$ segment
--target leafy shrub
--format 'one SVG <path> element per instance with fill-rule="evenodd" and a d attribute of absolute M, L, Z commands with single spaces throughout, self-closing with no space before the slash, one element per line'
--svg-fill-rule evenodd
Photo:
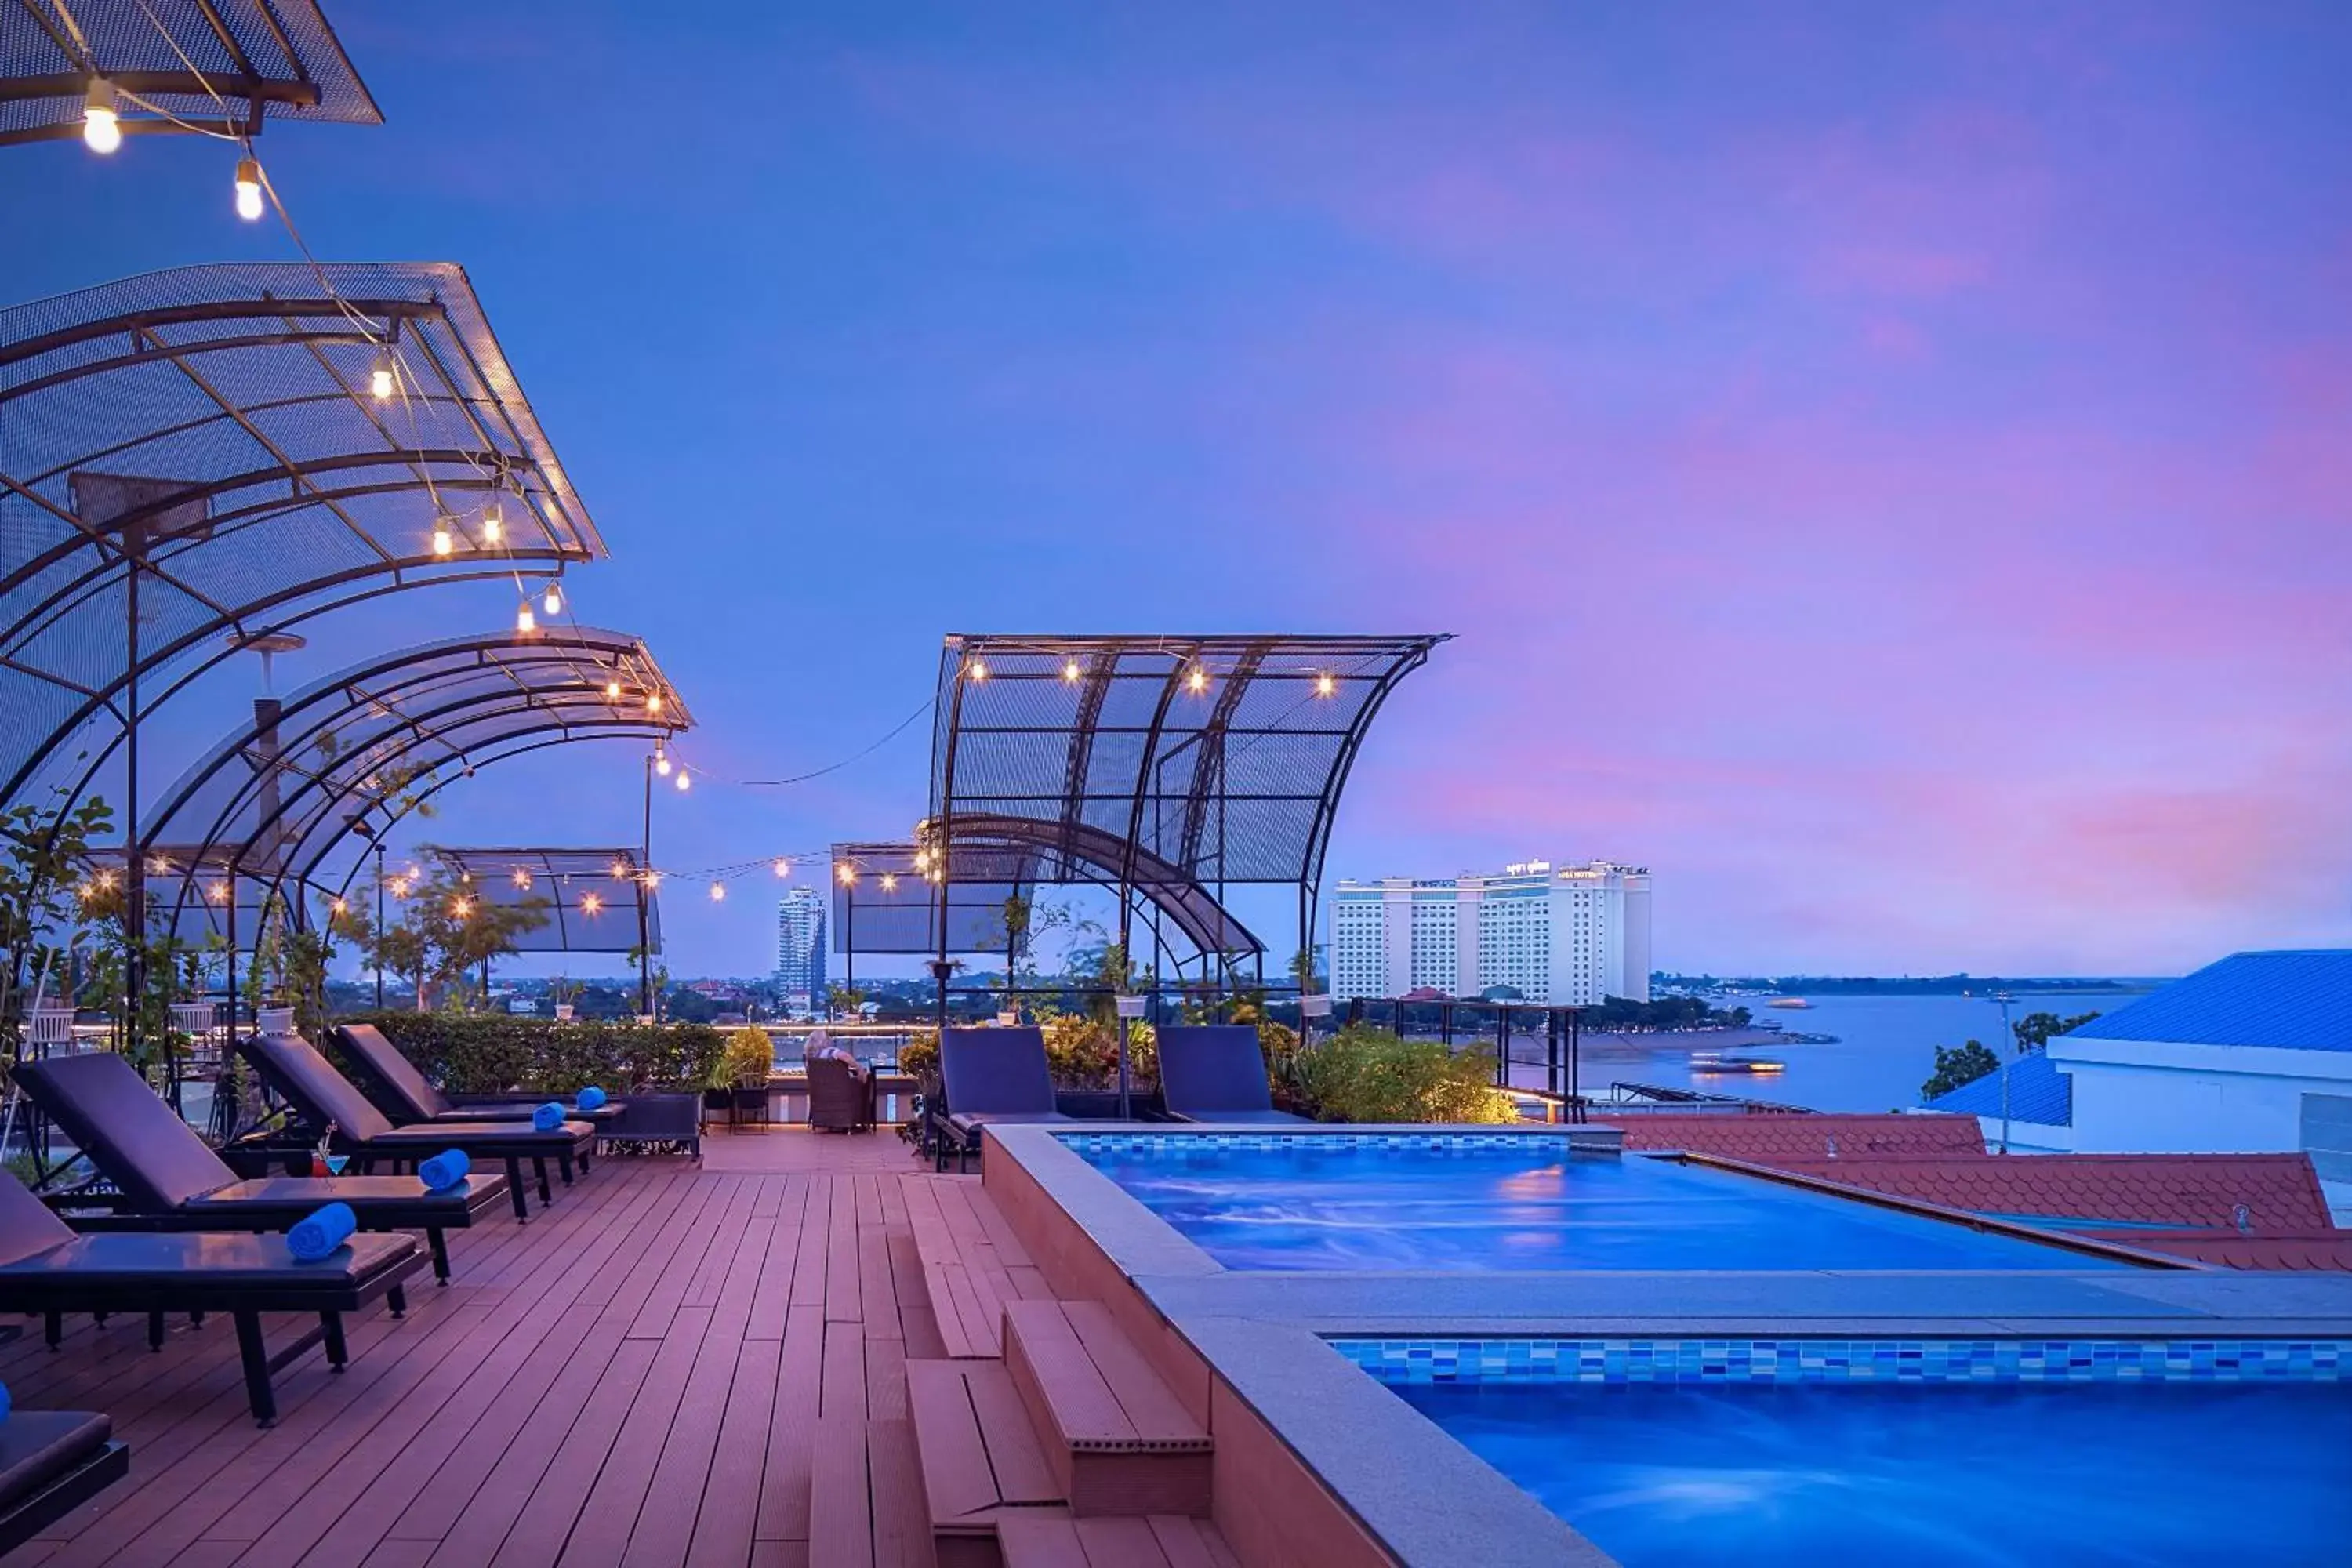
<path fill-rule="evenodd" d="M 898 1051 L 897 1061 L 900 1071 L 919 1080 L 926 1080 L 935 1076 L 939 1068 L 939 1042 L 936 1029 L 911 1031 Z"/>
<path fill-rule="evenodd" d="M 1081 1090 L 1097 1090 L 1117 1088 L 1119 1022 L 1100 1022 L 1080 1015 L 1064 1015 L 1049 1019 L 1043 1026 L 1049 1069 L 1056 1088 Z M 1147 1090 L 1158 1084 L 1158 1061 L 1154 1031 L 1138 1020 L 1130 1028 L 1128 1049 L 1130 1085 Z"/>
<path fill-rule="evenodd" d="M 566 1096 L 592 1084 L 614 1092 L 696 1089 L 707 1083 L 726 1046 L 721 1031 L 704 1025 L 647 1026 L 592 1021 L 555 1022 L 508 1016 L 390 1011 L 359 1015 L 348 1021 L 373 1024 L 431 1079 L 451 1093 L 526 1092 Z"/>
<path fill-rule="evenodd" d="M 1403 1040 L 1392 1032 L 1353 1025 L 1298 1054 L 1298 1071 L 1307 1098 L 1322 1119 L 1362 1123 L 1509 1122 L 1517 1118 L 1509 1099 L 1493 1087 L 1494 1058 L 1475 1051 L 1455 1055 L 1437 1042 Z"/>
<path fill-rule="evenodd" d="M 719 1056 L 711 1066 L 706 1084 L 709 1088 L 720 1089 L 765 1083 L 775 1065 L 773 1040 L 764 1029 L 747 1024 L 727 1032 Z"/>

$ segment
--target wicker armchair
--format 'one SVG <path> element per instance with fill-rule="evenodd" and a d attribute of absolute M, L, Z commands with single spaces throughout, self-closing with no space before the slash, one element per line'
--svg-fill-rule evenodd
<path fill-rule="evenodd" d="M 875 1122 L 873 1075 L 868 1068 L 845 1048 L 813 1040 L 804 1056 L 810 1125 L 816 1130 L 852 1132 L 870 1130 Z"/>

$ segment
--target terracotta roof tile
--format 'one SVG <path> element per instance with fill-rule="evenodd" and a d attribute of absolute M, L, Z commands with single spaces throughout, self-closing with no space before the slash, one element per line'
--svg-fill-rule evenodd
<path fill-rule="evenodd" d="M 2332 1228 L 2327 1206 L 2308 1157 L 2301 1153 L 2147 1155 L 2105 1154 L 1986 1155 L 1969 1156 L 1784 1158 L 1758 1160 L 1793 1172 L 1977 1213 L 2068 1221 L 2210 1228 L 2235 1235 L 2237 1205 L 2245 1205 L 2256 1231 L 2326 1234 Z"/>
<path fill-rule="evenodd" d="M 1984 1142 L 1980 1125 L 1974 1116 L 1927 1114 L 1689 1114 L 1660 1112 L 1619 1117 L 1612 1124 L 1623 1128 L 1627 1150 L 1686 1150 L 1765 1163 L 1791 1159 L 1822 1160 L 1832 1156 L 1849 1159 L 1894 1154 L 1983 1155 Z"/>
<path fill-rule="evenodd" d="M 2150 1250 L 2168 1253 L 2232 1268 L 2254 1270 L 2352 1271 L 2352 1230 L 2333 1229 L 2317 1231 L 2258 1231 L 2251 1235 L 2206 1231 L 2135 1231 L 2086 1233 Z"/>

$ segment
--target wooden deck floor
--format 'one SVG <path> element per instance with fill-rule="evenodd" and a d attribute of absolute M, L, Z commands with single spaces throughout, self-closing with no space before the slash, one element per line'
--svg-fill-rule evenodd
<path fill-rule="evenodd" d="M 54 1354 L 33 1330 L 0 1349 L 0 1372 L 18 1407 L 105 1410 L 133 1449 L 131 1478 L 7 1560 L 15 1564 L 373 1568 L 533 1564 L 890 1568 L 933 1563 L 907 1405 L 905 1361 L 945 1353 L 922 1282 L 908 1205 L 956 1184 L 941 1205 L 1006 1293 L 1043 1292 L 972 1178 L 932 1178 L 888 1132 L 851 1139 L 782 1131 L 711 1138 L 699 1168 L 681 1159 L 610 1160 L 524 1227 L 507 1218 L 451 1237 L 455 1283 L 413 1286 L 404 1322 L 376 1310 L 352 1322 L 350 1369 L 337 1376 L 312 1352 L 278 1375 L 279 1424 L 262 1432 L 247 1414 L 229 1323 L 176 1324 L 161 1353 L 146 1350 L 143 1320 L 76 1324 Z M 272 1324 L 273 1344 L 296 1325 Z"/>

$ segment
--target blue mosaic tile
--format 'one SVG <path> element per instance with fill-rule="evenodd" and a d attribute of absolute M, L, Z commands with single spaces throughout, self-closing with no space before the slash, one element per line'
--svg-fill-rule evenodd
<path fill-rule="evenodd" d="M 1565 1152 L 1573 1152 L 1570 1138 L 1561 1134 L 1447 1132 L 1331 1132 L 1304 1133 L 1056 1133 L 1057 1140 L 1079 1154 L 1141 1154 L 1229 1148 L 1262 1152 L 1299 1146 L 1324 1152 L 1465 1151 L 1528 1148 L 1532 1143 L 1555 1142 Z"/>
<path fill-rule="evenodd" d="M 2343 1341 L 1985 1340 L 1574 1340 L 1563 1339 L 1399 1340 L 1336 1338 L 1328 1342 L 1370 1374 L 1385 1383 L 1868 1383 L 2335 1382 L 2352 1381 L 2352 1344 Z"/>

